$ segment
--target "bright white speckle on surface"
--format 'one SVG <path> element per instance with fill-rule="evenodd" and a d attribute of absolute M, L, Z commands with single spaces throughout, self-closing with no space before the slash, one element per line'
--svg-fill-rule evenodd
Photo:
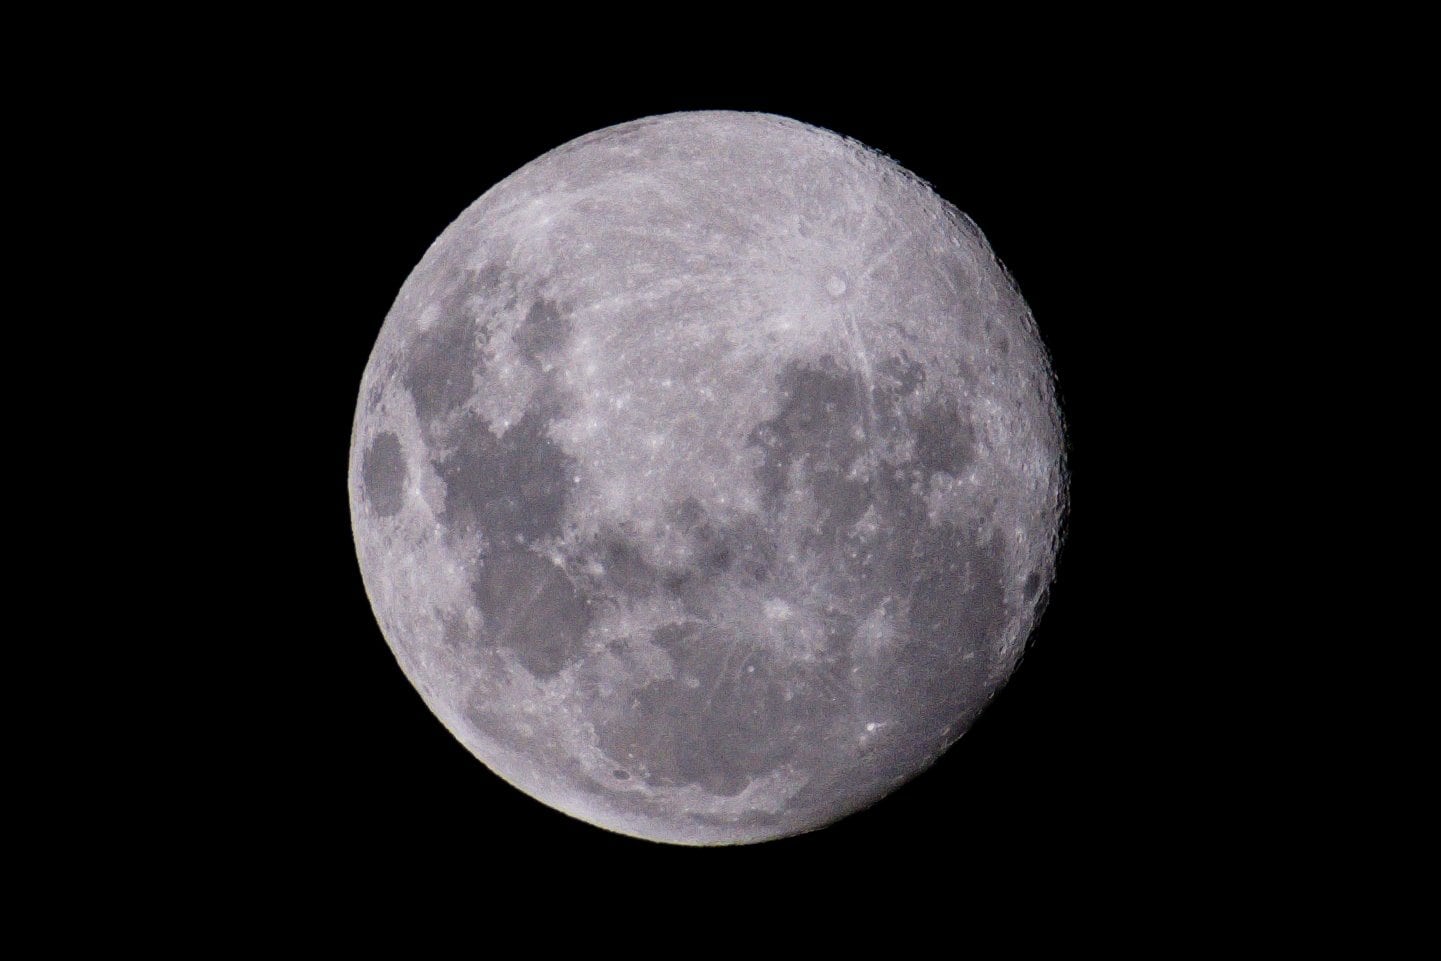
<path fill-rule="evenodd" d="M 792 613 L 792 609 L 790 605 L 783 600 L 774 598 L 766 602 L 765 607 L 765 613 L 768 618 L 773 619 L 786 619 L 790 617 Z"/>
<path fill-rule="evenodd" d="M 827 290 L 832 296 L 838 297 L 844 294 L 847 289 L 847 284 L 841 277 L 833 275 L 829 280 L 827 284 Z"/>

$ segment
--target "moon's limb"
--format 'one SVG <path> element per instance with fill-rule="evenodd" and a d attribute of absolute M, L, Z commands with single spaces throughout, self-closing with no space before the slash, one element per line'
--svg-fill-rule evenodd
<path fill-rule="evenodd" d="M 869 804 L 929 764 L 959 736 L 1014 668 L 1051 578 L 1065 498 L 1062 425 L 1047 361 L 1028 308 L 974 224 L 897 165 L 853 141 L 773 115 L 712 112 L 660 116 L 601 130 L 549 152 L 491 189 L 440 236 L 405 283 L 385 323 L 363 379 L 351 446 L 351 509 L 361 571 L 385 636 L 426 702 L 467 747 L 506 780 L 550 805 L 604 827 L 645 838 L 693 844 L 750 842 L 808 830 Z"/>

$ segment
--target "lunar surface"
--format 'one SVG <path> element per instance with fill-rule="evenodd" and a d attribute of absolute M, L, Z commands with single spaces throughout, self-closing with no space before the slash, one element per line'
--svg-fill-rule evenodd
<path fill-rule="evenodd" d="M 400 290 L 364 372 L 352 436 L 348 489 L 360 568 L 379 623 L 403 670 L 447 729 L 499 776 L 536 799 L 587 822 L 635 837 L 686 844 L 750 843 L 814 829 L 871 804 L 929 765 L 961 735 L 1015 668 L 1053 575 L 1066 492 L 1063 429 L 1047 358 L 1028 307 L 974 224 L 901 167 L 855 141 L 775 115 L 705 111 L 653 117 L 598 131 L 549 152 L 490 189 L 436 240 Z"/>

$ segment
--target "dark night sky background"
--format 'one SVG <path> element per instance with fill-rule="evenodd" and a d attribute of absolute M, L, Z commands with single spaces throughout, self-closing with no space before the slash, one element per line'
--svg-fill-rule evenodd
<path fill-rule="evenodd" d="M 1174 599 L 1175 555 L 1208 533 L 1194 529 L 1169 480 L 1185 467 L 1162 438 L 1178 416 L 1177 372 L 1188 356 L 1185 288 L 1176 286 L 1177 227 L 1209 204 L 1187 177 L 1202 150 L 1173 119 L 1191 108 L 1161 90 L 1110 80 L 1061 85 L 1032 97 L 977 97 L 964 76 L 919 85 L 830 82 L 650 84 L 554 97 L 445 96 L 314 81 L 257 102 L 246 119 L 244 216 L 265 243 L 247 267 L 267 301 L 287 305 L 259 319 L 243 349 L 266 364 L 251 440 L 286 471 L 266 480 L 265 508 L 241 536 L 271 567 L 259 600 L 236 627 L 261 639 L 234 677 L 237 714 L 225 722 L 226 760 L 211 798 L 222 811 L 208 835 L 334 872 L 348 865 L 392 864 L 419 877 L 471 863 L 492 872 L 541 863 L 624 865 L 639 876 L 679 879 L 693 873 L 762 877 L 772 870 L 899 872 L 922 862 L 969 877 L 1066 872 L 1079 886 L 1087 864 L 1164 864 L 1194 844 L 1202 788 L 1183 775 L 1195 750 L 1175 698 L 1192 668 L 1191 610 Z M 371 614 L 351 545 L 346 485 L 347 446 L 360 375 L 397 289 L 434 238 L 489 186 L 542 153 L 588 131 L 659 112 L 719 108 L 775 112 L 861 140 L 913 171 L 978 223 L 1026 296 L 1053 358 L 1071 437 L 1072 503 L 1069 532 L 1049 606 L 1018 674 L 944 759 L 879 804 L 817 833 L 755 846 L 713 850 L 660 846 L 611 834 L 550 810 L 500 781 L 446 732 L 402 675 Z"/>

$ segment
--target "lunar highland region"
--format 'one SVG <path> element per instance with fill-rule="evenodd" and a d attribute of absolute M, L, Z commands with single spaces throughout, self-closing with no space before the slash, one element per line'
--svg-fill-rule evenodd
<path fill-rule="evenodd" d="M 359 565 L 379 623 L 404 672 L 449 731 L 504 780 L 552 807 L 612 831 L 684 845 L 756 842 L 814 829 L 871 804 L 930 764 L 962 734 L 1016 666 L 1052 578 L 1066 499 L 1063 426 L 1048 362 L 1029 309 L 975 225 L 911 174 L 859 143 L 779 116 L 707 111 L 660 116 L 601 130 L 551 151 L 489 190 L 435 241 L 399 292 L 364 373 L 353 430 L 348 484 Z"/>

